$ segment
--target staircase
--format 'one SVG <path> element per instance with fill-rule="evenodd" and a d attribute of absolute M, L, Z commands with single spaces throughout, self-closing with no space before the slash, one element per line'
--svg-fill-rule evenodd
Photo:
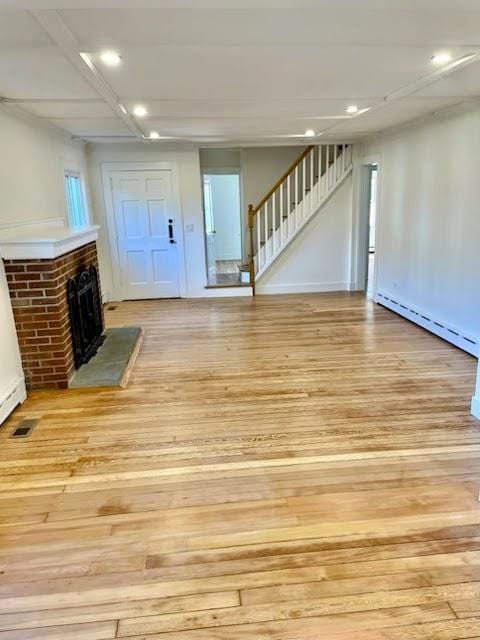
<path fill-rule="evenodd" d="M 248 216 L 250 247 L 249 259 L 250 283 L 255 294 L 255 283 L 294 239 L 311 218 L 338 188 L 352 171 L 352 146 L 344 144 L 325 144 L 316 146 L 309 146 L 256 206 L 249 205 Z"/>

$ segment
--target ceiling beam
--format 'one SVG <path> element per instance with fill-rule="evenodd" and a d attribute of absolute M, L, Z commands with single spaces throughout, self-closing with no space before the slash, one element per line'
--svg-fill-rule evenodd
<path fill-rule="evenodd" d="M 53 43 L 57 46 L 76 69 L 134 134 L 138 138 L 145 140 L 146 134 L 137 123 L 128 113 L 119 98 L 95 66 L 89 56 L 82 52 L 78 42 L 56 10 L 34 10 L 29 12 L 37 21 L 50 37 Z"/>
<path fill-rule="evenodd" d="M 480 50 L 476 52 L 463 56 L 437 69 L 431 73 L 397 90 L 386 96 L 382 100 L 368 108 L 360 111 L 356 114 L 348 117 L 350 119 L 360 117 L 365 113 L 371 113 L 380 109 L 387 107 L 391 104 L 397 102 L 406 97 L 413 95 L 422 89 L 476 62 L 480 62 Z M 332 130 L 341 129 L 341 124 L 336 123 L 331 126 L 323 130 L 322 133 L 331 132 Z M 440 108 L 435 111 L 440 111 Z"/>

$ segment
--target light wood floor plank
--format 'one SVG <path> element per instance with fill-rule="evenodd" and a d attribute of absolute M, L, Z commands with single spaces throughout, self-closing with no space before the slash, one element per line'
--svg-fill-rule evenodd
<path fill-rule="evenodd" d="M 165 300 L 120 303 L 105 315 L 109 327 L 140 323 L 146 335 L 126 389 L 33 392 L 0 431 L 0 640 L 109 640 L 118 637 L 145 640 L 453 640 L 480 636 L 480 562 L 480 428 L 468 411 L 475 378 L 476 360 L 357 294 L 258 296 L 254 299 Z M 39 418 L 39 423 L 28 439 L 12 440 L 7 435 L 21 418 Z"/>

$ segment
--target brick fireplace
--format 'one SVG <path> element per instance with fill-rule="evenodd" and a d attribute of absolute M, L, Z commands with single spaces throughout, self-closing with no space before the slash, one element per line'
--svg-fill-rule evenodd
<path fill-rule="evenodd" d="M 70 377 L 74 369 L 74 355 L 68 305 L 67 282 L 82 270 L 93 265 L 98 269 L 96 242 L 92 241 L 52 258 L 5 259 L 4 263 L 16 327 L 27 389 L 67 388 Z"/>

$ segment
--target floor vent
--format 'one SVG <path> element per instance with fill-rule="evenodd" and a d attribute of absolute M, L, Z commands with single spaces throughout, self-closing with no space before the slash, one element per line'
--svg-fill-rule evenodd
<path fill-rule="evenodd" d="M 37 419 L 24 419 L 15 427 L 10 436 L 12 438 L 25 438 L 29 437 L 34 428 L 39 422 Z"/>

